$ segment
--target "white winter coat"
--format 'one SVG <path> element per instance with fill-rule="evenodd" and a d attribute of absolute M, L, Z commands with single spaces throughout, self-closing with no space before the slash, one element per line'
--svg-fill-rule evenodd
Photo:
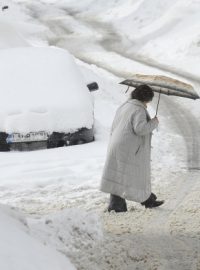
<path fill-rule="evenodd" d="M 151 192 L 150 153 L 151 155 L 151 137 L 152 131 L 158 126 L 158 119 L 153 119 L 151 120 L 144 104 L 138 100 L 130 99 L 120 106 L 116 113 L 111 130 L 111 135 L 107 153 L 107 156 L 101 182 L 101 191 L 117 195 L 126 199 L 138 202 L 143 202 L 150 196 Z"/>

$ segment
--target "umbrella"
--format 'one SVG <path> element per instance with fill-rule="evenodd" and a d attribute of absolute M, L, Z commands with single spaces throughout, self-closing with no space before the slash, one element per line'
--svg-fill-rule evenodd
<path fill-rule="evenodd" d="M 195 91 L 192 85 L 186 83 L 166 76 L 158 75 L 152 75 L 134 74 L 131 79 L 127 79 L 119 83 L 121 84 L 128 85 L 128 89 L 130 87 L 136 87 L 142 84 L 146 84 L 150 86 L 152 90 L 159 93 L 159 97 L 157 105 L 156 114 L 157 115 L 160 98 L 161 93 L 166 95 L 170 95 L 183 97 L 191 99 L 198 99 L 200 98 L 198 94 Z"/>

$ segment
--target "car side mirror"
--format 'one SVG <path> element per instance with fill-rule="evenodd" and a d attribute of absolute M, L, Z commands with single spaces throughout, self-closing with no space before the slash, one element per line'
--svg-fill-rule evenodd
<path fill-rule="evenodd" d="M 9 8 L 9 6 L 5 5 L 7 6 L 3 6 L 2 8 L 2 12 L 3 11 Z"/>
<path fill-rule="evenodd" d="M 87 86 L 90 92 L 92 92 L 98 90 L 99 88 L 98 84 L 95 82 L 91 82 L 93 83 L 87 84 Z"/>

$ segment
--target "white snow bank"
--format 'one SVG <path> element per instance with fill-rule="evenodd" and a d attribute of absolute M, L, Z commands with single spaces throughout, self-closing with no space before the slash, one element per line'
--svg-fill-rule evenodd
<path fill-rule="evenodd" d="M 37 219 L 29 219 L 28 223 L 29 223 L 31 229 L 31 234 L 41 240 L 45 243 L 47 243 L 68 256 L 73 254 L 73 261 L 79 261 L 79 265 L 84 258 L 75 255 L 81 250 L 84 245 L 86 249 L 89 245 L 95 245 L 96 241 L 100 241 L 103 237 L 102 226 L 100 218 L 96 211 L 88 211 L 78 208 L 69 208 L 47 216 Z"/>
<path fill-rule="evenodd" d="M 59 132 L 70 132 L 82 127 L 91 128 L 93 124 L 93 101 L 91 95 L 84 82 L 82 75 L 75 64 L 72 56 L 65 50 L 54 48 L 32 48 L 27 48 L 5 49 L 0 51 L 0 64 L 1 84 L 0 93 L 2 97 L 0 101 L 0 130 L 7 132 L 18 132 L 25 133 L 33 131 L 40 131 L 44 130 L 48 132 L 56 131 Z"/>
<path fill-rule="evenodd" d="M 116 32 L 123 45 L 123 50 L 120 51 L 120 46 L 116 43 L 117 48 L 122 54 L 127 53 L 131 56 L 138 55 L 146 60 L 151 58 L 155 61 L 163 65 L 176 68 L 180 71 L 189 73 L 198 76 L 198 67 L 200 59 L 200 34 L 199 29 L 200 23 L 199 18 L 200 6 L 200 2 L 196 0 L 134 0 L 124 1 L 116 0 L 106 1 L 84 0 L 77 4 L 77 2 L 72 0 L 42 0 L 43 4 L 46 3 L 46 12 L 41 17 L 48 13 L 48 8 L 53 6 L 57 9 L 63 10 L 74 18 L 83 22 L 89 22 L 91 26 L 97 22 L 99 27 L 99 23 L 103 22 L 102 29 L 111 26 Z M 69 24 L 62 26 L 70 32 L 70 28 L 73 29 L 72 34 L 74 35 L 80 32 Z M 60 21 L 62 19 L 57 17 L 55 18 Z M 102 30 L 99 30 L 100 37 Z M 86 30 L 87 34 L 88 36 L 89 30 Z M 99 38 L 95 32 L 95 37 Z"/>
<path fill-rule="evenodd" d="M 103 0 L 99 1 L 91 0 L 85 0 L 80 2 L 82 3 L 78 3 L 72 0 L 65 0 L 61 1 L 53 0 L 41 0 L 44 2 L 48 2 L 55 3 L 59 6 L 62 7 L 67 7 L 71 9 L 73 10 L 71 11 L 78 13 L 81 17 L 83 14 L 83 16 L 87 15 L 87 17 L 93 18 L 104 19 L 104 20 L 117 17 L 118 18 L 126 16 L 133 12 L 141 1 L 142 0 L 126 0 L 125 2 L 120 0 L 109 0 L 111 1 Z M 84 11 L 83 13 L 81 12 Z"/>
<path fill-rule="evenodd" d="M 138 54 L 144 57 L 151 58 L 155 61 L 165 65 L 172 66 L 178 69 L 198 76 L 198 69 L 200 58 L 200 34 L 199 30 L 200 24 L 199 18 L 200 6 L 200 2 L 195 0 L 144 0 L 140 1 L 131 1 L 131 7 L 129 2 L 124 3 L 124 9 L 128 11 L 124 13 L 122 8 L 118 15 L 115 11 L 116 7 L 112 2 L 113 10 L 109 8 L 109 15 L 105 15 L 100 8 L 98 8 L 98 14 L 94 15 L 100 20 L 107 21 L 114 25 L 115 29 L 124 41 L 124 46 L 128 41 L 126 52 L 130 52 L 130 55 Z M 83 8 L 81 16 L 88 16 L 88 10 Z M 98 6 L 96 3 L 95 8 L 91 5 L 90 13 L 92 13 L 91 7 L 97 13 L 96 9 Z M 109 4 L 105 5 L 105 10 L 107 10 Z"/>
<path fill-rule="evenodd" d="M 123 22 L 121 21 L 117 24 L 118 28 L 122 25 L 124 31 L 133 42 L 133 51 L 137 52 L 142 55 L 150 57 L 158 61 L 175 66 L 192 73 L 197 74 L 196 68 L 200 59 L 199 56 L 200 49 L 199 48 L 200 35 L 199 30 L 199 20 L 200 2 L 196 1 L 190 1 L 186 0 L 182 1 L 174 1 L 160 1 L 160 4 L 153 1 L 144 1 L 143 5 L 135 13 L 131 14 L 131 17 L 125 19 Z M 131 32 L 126 26 L 131 25 Z M 153 17 L 149 21 L 149 13 Z M 148 13 L 144 11 L 148 8 Z M 154 8 L 157 12 L 157 15 L 154 11 Z M 140 17 L 140 21 L 136 19 Z"/>
<path fill-rule="evenodd" d="M 70 270 L 75 270 L 75 267 L 69 262 L 68 258 L 60 254 L 56 251 L 49 247 L 43 245 L 33 238 L 27 234 L 28 227 L 23 224 L 17 217 L 17 213 L 14 213 L 14 218 L 10 210 L 6 208 L 1 206 L 0 209 L 0 240 L 0 269 L 7 270 L 47 270 L 61 270 L 65 269 Z"/>
<path fill-rule="evenodd" d="M 19 47 L 30 46 L 30 43 L 36 45 L 47 44 L 43 40 L 42 36 L 44 36 L 46 31 L 46 27 L 42 26 L 41 24 L 34 20 L 29 16 L 28 12 L 25 7 L 20 6 L 20 3 L 17 4 L 10 0 L 5 1 L 1 1 L 0 6 L 0 49 L 5 48 Z M 9 7 L 3 10 L 4 6 Z M 40 36 L 40 41 L 38 40 L 38 36 Z"/>
<path fill-rule="evenodd" d="M 26 17 L 25 13 L 20 10 L 19 6 L 13 3 L 10 6 L 11 2 L 9 1 L 1 1 L 0 8 L 0 49 L 16 47 L 23 47 L 30 46 L 28 42 L 22 33 L 22 28 L 20 24 L 26 25 L 28 24 L 24 22 L 27 20 L 27 15 Z M 2 10 L 3 6 L 8 6 L 8 9 Z M 30 32 L 30 25 L 27 26 Z"/>
<path fill-rule="evenodd" d="M 28 42 L 24 39 L 22 35 L 18 32 L 16 30 L 10 23 L 6 22 L 0 18 L 0 49 L 12 47 L 22 47 L 29 46 Z"/>

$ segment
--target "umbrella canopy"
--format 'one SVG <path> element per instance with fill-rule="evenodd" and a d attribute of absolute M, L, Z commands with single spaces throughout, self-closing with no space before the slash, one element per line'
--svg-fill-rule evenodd
<path fill-rule="evenodd" d="M 198 94 L 195 91 L 192 85 L 186 83 L 166 76 L 158 75 L 149 75 L 135 74 L 129 79 L 123 80 L 125 81 L 120 82 L 120 84 L 128 85 L 129 86 L 136 87 L 142 84 L 146 84 L 150 86 L 151 86 L 152 90 L 156 92 L 168 95 L 178 96 L 193 99 L 198 99 L 200 98 Z"/>

